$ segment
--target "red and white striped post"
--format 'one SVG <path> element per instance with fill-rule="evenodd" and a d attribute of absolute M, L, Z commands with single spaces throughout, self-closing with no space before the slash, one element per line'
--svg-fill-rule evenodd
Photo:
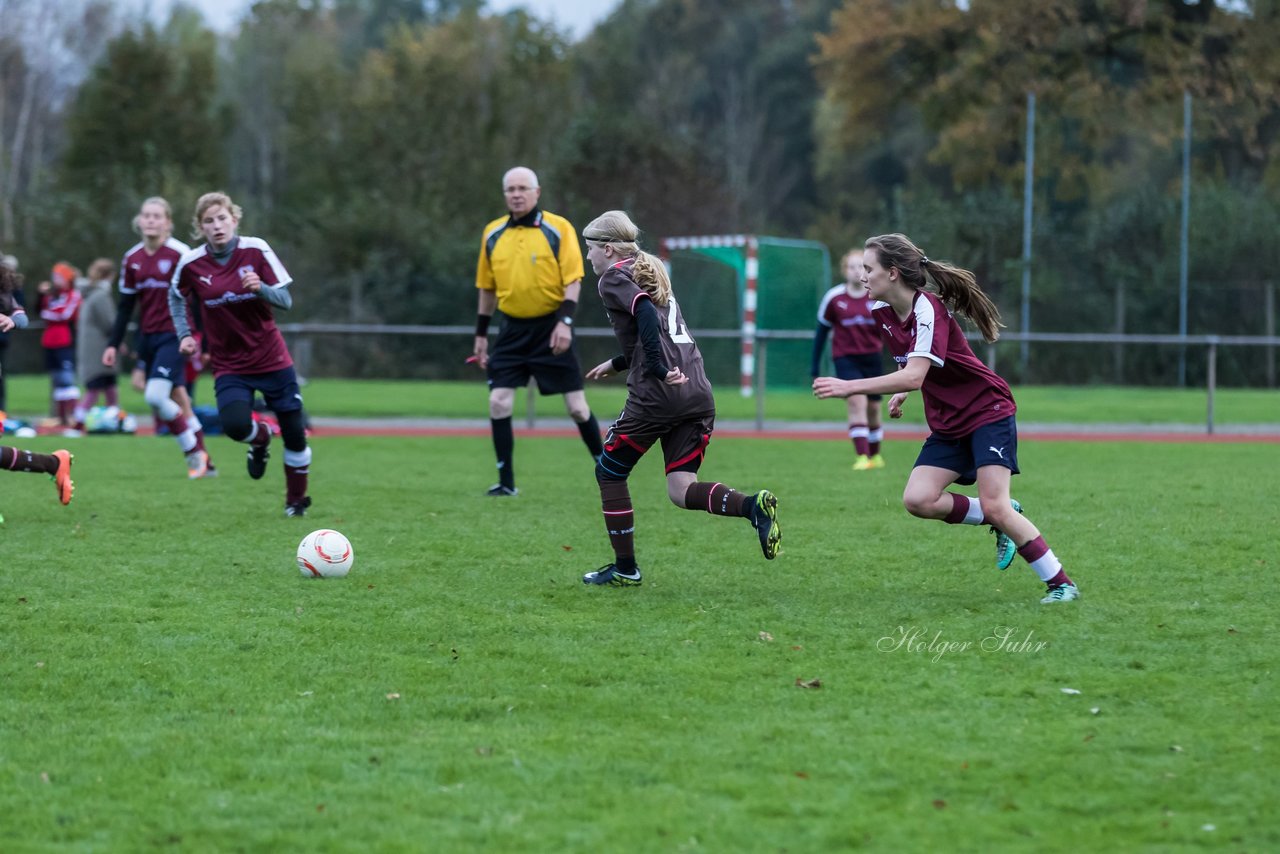
<path fill-rule="evenodd" d="M 743 397 L 751 397 L 754 392 L 754 380 L 756 365 L 755 349 L 757 326 L 758 269 L 758 242 L 754 236 L 747 236 L 745 242 L 745 274 L 742 321 L 741 326 L 741 367 L 740 392 Z"/>
<path fill-rule="evenodd" d="M 745 398 L 753 395 L 756 364 L 755 346 L 757 326 L 756 319 L 759 265 L 758 260 L 758 242 L 756 237 L 747 235 L 719 235 L 715 236 L 695 236 L 662 238 L 659 243 L 659 256 L 670 270 L 670 255 L 671 251 L 717 247 L 741 247 L 744 252 L 744 287 L 741 322 L 740 392 Z"/>

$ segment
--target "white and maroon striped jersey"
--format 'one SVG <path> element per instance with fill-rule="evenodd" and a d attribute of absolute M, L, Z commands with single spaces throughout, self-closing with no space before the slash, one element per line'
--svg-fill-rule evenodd
<path fill-rule="evenodd" d="M 832 330 L 832 358 L 854 355 L 879 354 L 883 347 L 877 321 L 872 317 L 871 307 L 872 301 L 866 295 L 855 297 L 849 295 L 844 284 L 832 288 L 824 295 L 818 310 L 818 321 Z"/>
<path fill-rule="evenodd" d="M 171 237 L 153 253 L 148 252 L 144 243 L 138 243 L 126 252 L 121 263 L 118 287 L 121 294 L 136 294 L 139 308 L 139 331 L 145 334 L 175 331 L 169 310 L 167 296 L 173 274 L 182 256 L 190 251 L 190 247 Z"/>
<path fill-rule="evenodd" d="M 1008 384 L 974 355 L 959 324 L 937 295 L 920 290 L 914 298 L 912 311 L 905 320 L 899 321 L 892 307 L 883 302 L 872 301 L 872 310 L 895 361 L 901 368 L 910 357 L 926 357 L 933 363 L 926 374 L 921 390 L 926 420 L 931 430 L 944 437 L 955 438 L 966 436 L 979 427 L 1014 415 L 1016 407 Z"/>
<path fill-rule="evenodd" d="M 265 240 L 242 236 L 227 262 L 221 265 L 210 256 L 206 243 L 183 255 L 173 276 L 172 285 L 185 299 L 196 297 L 202 313 L 205 339 L 215 377 L 227 374 L 262 374 L 290 367 L 293 363 L 283 338 L 275 322 L 271 306 L 259 296 L 243 287 L 242 278 L 250 271 L 257 273 L 265 287 L 282 287 L 293 280 Z"/>

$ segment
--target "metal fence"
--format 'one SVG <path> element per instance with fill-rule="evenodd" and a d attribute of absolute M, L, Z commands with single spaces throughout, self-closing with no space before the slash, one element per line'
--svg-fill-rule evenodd
<path fill-rule="evenodd" d="M 1005 332 L 997 343 L 987 343 L 975 334 L 968 335 L 976 351 L 993 370 L 997 370 L 1000 352 L 1009 345 L 1060 344 L 1078 346 L 1105 345 L 1114 358 L 1122 358 L 1123 348 L 1159 346 L 1173 348 L 1189 357 L 1198 349 L 1203 348 L 1205 404 L 1205 431 L 1211 435 L 1215 430 L 1215 396 L 1218 386 L 1218 364 L 1221 351 L 1232 348 L 1256 349 L 1268 366 L 1269 387 L 1275 388 L 1277 350 L 1280 346 L 1280 336 L 1199 335 L 1194 336 Z M 281 324 L 281 329 L 290 339 L 290 346 L 301 372 L 307 374 L 313 362 L 313 337 L 323 335 L 406 335 L 451 336 L 462 338 L 464 347 L 474 337 L 474 328 L 466 326 L 324 324 Z M 771 342 L 812 340 L 814 333 L 809 330 L 756 330 L 757 363 L 755 376 L 756 428 L 763 431 L 767 412 L 769 351 Z M 740 341 L 740 331 L 724 329 L 703 329 L 696 334 L 699 339 Z M 613 340 L 613 331 L 607 328 L 579 327 L 575 333 L 579 338 Z M 531 396 L 528 419 L 531 426 L 535 419 Z"/>
<path fill-rule="evenodd" d="M 1033 333 L 1005 332 L 997 343 L 987 344 L 974 334 L 968 335 L 976 351 L 993 370 L 999 370 L 1001 358 L 1019 361 L 1021 346 L 1103 348 L 1112 361 L 1123 361 L 1126 348 L 1165 348 L 1194 361 L 1197 350 L 1202 351 L 1203 379 L 1195 385 L 1205 391 L 1205 433 L 1215 433 L 1215 395 L 1219 386 L 1219 363 L 1224 352 L 1245 352 L 1266 363 L 1266 388 L 1276 388 L 1276 359 L 1280 336 L 1206 335 L 1137 335 L 1086 333 Z M 371 376 L 364 362 L 347 360 L 345 370 L 335 369 L 333 358 L 324 358 L 338 340 L 353 339 L 350 347 L 337 348 L 348 354 L 372 346 L 386 347 L 385 340 L 403 337 L 441 339 L 436 347 L 407 348 L 408 353 L 431 352 L 431 370 L 408 370 L 394 375 L 434 379 L 461 379 L 475 376 L 456 356 L 470 350 L 475 328 L 461 325 L 428 325 L 290 323 L 279 324 L 302 376 Z M 812 341 L 812 330 L 756 330 L 757 362 L 753 390 L 756 429 L 764 430 L 770 388 L 789 386 L 797 388 L 807 385 L 808 377 L 789 377 L 785 384 L 769 380 L 770 346 Z M 40 371 L 40 350 L 38 338 L 30 328 L 17 332 L 8 354 L 9 374 Z M 602 327 L 578 327 L 576 331 L 584 365 L 616 354 L 613 330 Z M 736 355 L 742 337 L 738 329 L 700 329 L 696 334 L 704 352 L 718 344 Z M 1055 372 L 1059 384 L 1079 384 L 1066 369 Z M 735 355 L 723 360 L 736 380 L 737 359 Z M 526 416 L 531 427 L 535 422 L 532 392 Z M 316 342 L 326 338 L 324 351 L 317 351 Z M 709 373 L 716 368 L 708 358 Z"/>

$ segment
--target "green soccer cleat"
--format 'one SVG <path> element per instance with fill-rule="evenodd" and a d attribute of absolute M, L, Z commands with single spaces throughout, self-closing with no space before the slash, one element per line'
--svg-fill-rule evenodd
<path fill-rule="evenodd" d="M 777 520 L 777 499 L 769 490 L 762 490 L 755 495 L 752 500 L 750 520 L 758 534 L 763 554 L 766 559 L 773 560 L 777 555 L 781 537 L 780 527 Z"/>
<path fill-rule="evenodd" d="M 1040 601 L 1041 604 L 1054 604 L 1063 602 L 1074 601 L 1080 598 L 1080 593 L 1076 585 L 1071 583 L 1054 586 L 1049 586 L 1047 594 Z"/>
<path fill-rule="evenodd" d="M 998 570 L 1005 570 L 1012 564 L 1018 550 L 1009 536 L 990 525 L 990 530 L 996 537 L 996 566 Z M 1022 514 L 1022 507 L 1017 500 L 1011 498 L 1010 502 L 1013 509 L 1018 513 Z"/>

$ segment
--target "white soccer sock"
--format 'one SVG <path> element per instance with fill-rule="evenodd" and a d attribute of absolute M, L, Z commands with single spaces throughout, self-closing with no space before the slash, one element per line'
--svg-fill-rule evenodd
<path fill-rule="evenodd" d="M 963 519 L 961 524 L 974 525 L 980 525 L 984 523 L 985 519 L 979 498 L 975 497 L 969 497 L 969 506 Z"/>

